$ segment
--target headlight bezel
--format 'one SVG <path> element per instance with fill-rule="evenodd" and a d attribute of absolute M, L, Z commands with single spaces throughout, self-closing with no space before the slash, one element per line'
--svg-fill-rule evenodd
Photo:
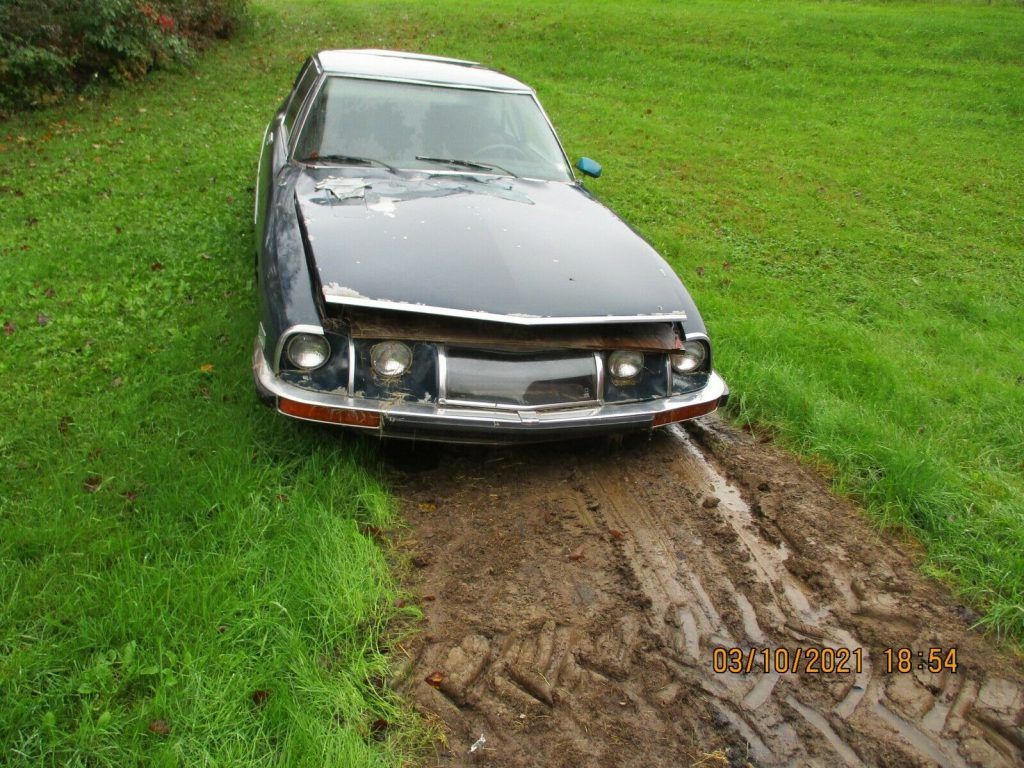
<path fill-rule="evenodd" d="M 616 350 L 609 353 L 606 364 L 609 377 L 615 386 L 633 385 L 638 383 L 645 370 L 645 356 L 643 352 L 632 350 Z M 621 366 L 616 365 L 620 362 L 633 368 L 632 372 L 625 376 L 621 371 Z M 623 357 L 628 359 L 623 361 Z"/>
<path fill-rule="evenodd" d="M 304 372 L 310 372 L 320 369 L 330 360 L 332 352 L 331 346 L 325 335 L 307 332 L 298 332 L 289 336 L 285 344 L 284 353 L 285 362 L 297 370 Z M 302 360 L 303 352 L 295 350 L 297 346 L 302 344 L 310 345 L 305 352 L 319 352 L 320 358 L 318 362 L 314 362 L 317 358 Z"/>
<path fill-rule="evenodd" d="M 387 340 L 376 343 L 368 349 L 370 368 L 374 375 L 383 381 L 396 381 L 408 375 L 411 371 L 414 357 L 412 348 L 405 342 L 398 340 Z M 388 351 L 397 352 L 405 359 L 400 369 L 393 371 L 384 370 L 382 365 L 379 365 Z"/>
<path fill-rule="evenodd" d="M 674 376 L 686 376 L 705 371 L 710 361 L 710 350 L 707 342 L 701 339 L 689 339 L 684 342 L 682 351 L 670 353 L 670 363 Z"/>

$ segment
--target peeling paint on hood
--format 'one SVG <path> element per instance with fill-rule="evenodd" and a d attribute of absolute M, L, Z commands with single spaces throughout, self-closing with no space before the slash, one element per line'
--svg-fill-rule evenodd
<path fill-rule="evenodd" d="M 323 292 L 326 297 L 347 298 L 353 298 L 357 299 L 366 298 L 357 291 L 349 287 L 343 286 L 336 282 L 327 283 L 323 288 Z"/>
<path fill-rule="evenodd" d="M 369 182 L 363 179 L 355 178 L 346 178 L 329 177 L 316 182 L 315 190 L 325 190 L 338 200 L 357 199 L 363 198 L 365 189 L 370 186 Z"/>
<path fill-rule="evenodd" d="M 423 173 L 416 173 L 408 176 L 381 178 L 348 177 L 328 176 L 316 182 L 313 188 L 326 194 L 311 197 L 310 202 L 321 205 L 334 205 L 339 203 L 358 204 L 363 201 L 368 209 L 387 214 L 394 213 L 394 204 L 410 200 L 458 195 L 487 195 L 527 205 L 534 205 L 533 200 L 508 179 L 490 176 L 482 177 L 458 174 L 442 175 Z"/>

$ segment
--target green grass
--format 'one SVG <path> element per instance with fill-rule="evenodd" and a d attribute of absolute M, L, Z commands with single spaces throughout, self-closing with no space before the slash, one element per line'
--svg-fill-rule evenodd
<path fill-rule="evenodd" d="M 0 339 L 0 738 L 5 762 L 16 765 L 394 765 L 414 750 L 420 726 L 375 687 L 396 595 L 386 556 L 359 527 L 393 522 L 371 452 L 334 434 L 286 422 L 259 407 L 250 393 L 248 363 L 256 316 L 252 281 L 251 188 L 262 129 L 307 53 L 321 47 L 391 47 L 476 58 L 535 85 L 571 154 L 597 157 L 607 175 L 590 186 L 648 237 L 677 268 L 702 308 L 717 345 L 717 363 L 734 388 L 734 415 L 770 429 L 795 450 L 831 463 L 838 488 L 858 495 L 881 523 L 906 526 L 924 542 L 927 566 L 983 611 L 987 626 L 1020 644 L 1024 636 L 1024 93 L 1024 12 L 1019 5 L 743 3 L 539 4 L 506 1 L 474 6 L 432 3 L 261 4 L 243 37 L 212 49 L 192 72 L 158 74 L 126 91 L 97 90 L 88 100 L 0 123 L 0 320 L 14 327 Z M 147 730 L 155 720 L 167 721 L 169 735 Z M 394 726 L 373 736 L 378 718 Z"/>

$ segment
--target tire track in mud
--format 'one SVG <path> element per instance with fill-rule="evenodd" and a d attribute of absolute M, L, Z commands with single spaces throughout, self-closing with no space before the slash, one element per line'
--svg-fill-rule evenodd
<path fill-rule="evenodd" d="M 665 431 L 618 446 L 554 446 L 519 449 L 426 449 L 440 460 L 433 470 L 395 475 L 411 530 L 400 543 L 416 567 L 410 588 L 421 596 L 425 618 L 421 632 L 403 646 L 393 685 L 445 725 L 446 745 L 439 746 L 437 761 L 441 765 L 564 766 L 738 765 L 773 766 L 1012 766 L 1024 761 L 1024 683 L 1020 664 L 969 629 L 967 612 L 936 586 L 922 577 L 899 547 L 875 533 L 853 506 L 831 495 L 817 476 L 784 454 L 710 419 L 681 430 Z M 714 647 L 807 649 L 821 646 L 861 651 L 862 669 L 846 674 L 713 673 Z M 885 673 L 884 648 L 958 648 L 958 673 Z"/>

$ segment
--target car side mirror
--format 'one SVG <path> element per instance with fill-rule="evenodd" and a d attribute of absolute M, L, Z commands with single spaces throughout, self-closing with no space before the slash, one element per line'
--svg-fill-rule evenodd
<path fill-rule="evenodd" d="M 581 157 L 576 164 L 576 168 L 585 175 L 594 178 L 600 177 L 602 172 L 602 166 L 593 159 L 586 157 Z"/>

